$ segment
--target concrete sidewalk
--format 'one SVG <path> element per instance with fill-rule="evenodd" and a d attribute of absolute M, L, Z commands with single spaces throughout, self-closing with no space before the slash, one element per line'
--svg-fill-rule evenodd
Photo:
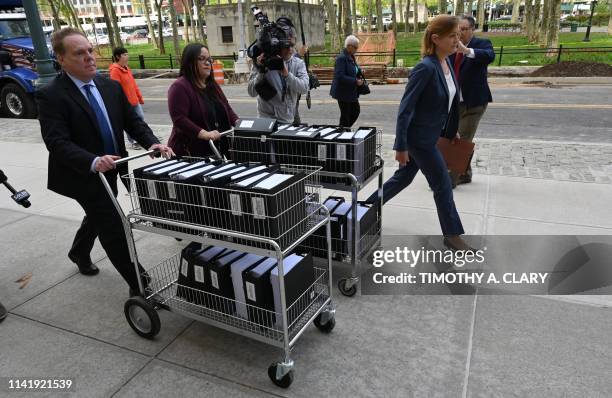
<path fill-rule="evenodd" d="M 47 149 L 33 134 L 27 141 L 5 136 L 0 145 L 0 165 L 16 188 L 30 191 L 32 208 L 23 210 L 10 200 L 8 191 L 0 191 L 0 300 L 11 313 L 0 325 L 0 377 L 69 377 L 77 381 L 73 396 L 92 397 L 260 396 L 339 397 L 476 397 L 501 396 L 582 397 L 609 396 L 612 389 L 612 316 L 612 299 L 600 296 L 546 298 L 527 296 L 358 296 L 349 299 L 335 292 L 337 328 L 327 336 L 311 327 L 294 348 L 295 380 L 289 391 L 277 388 L 267 379 L 266 366 L 280 358 L 280 350 L 161 310 L 162 331 L 153 342 L 139 338 L 128 325 L 122 312 L 128 289 L 97 243 L 92 257 L 102 271 L 95 277 L 81 276 L 65 256 L 83 214 L 75 202 L 46 190 Z M 468 234 L 612 234 L 612 184 L 603 178 L 610 172 L 610 158 L 605 157 L 609 147 L 594 145 L 591 149 L 602 156 L 586 168 L 600 167 L 602 179 L 589 182 L 585 173 L 575 180 L 561 173 L 521 174 L 517 155 L 508 157 L 513 172 L 503 176 L 503 165 L 496 167 L 489 162 L 498 156 L 495 139 L 478 142 L 489 163 L 476 163 L 474 183 L 455 189 L 455 200 Z M 421 174 L 412 185 L 384 207 L 384 234 L 440 234 L 433 198 Z M 136 244 L 143 264 L 148 268 L 183 248 L 175 240 L 138 232 Z M 564 144 L 539 142 L 534 149 L 529 142 L 507 141 L 509 152 L 541 150 L 548 162 L 561 160 L 546 157 L 547 148 Z M 15 281 L 31 271 L 32 279 L 22 290 Z M 349 274 L 348 266 L 334 268 L 334 280 Z M 0 396 L 12 396 L 2 385 Z M 156 130 L 163 135 L 168 130 L 163 125 Z M 387 165 L 391 166 L 390 152 L 386 152 Z M 535 159 L 533 167 L 546 167 Z M 387 166 L 386 178 L 395 170 Z"/>

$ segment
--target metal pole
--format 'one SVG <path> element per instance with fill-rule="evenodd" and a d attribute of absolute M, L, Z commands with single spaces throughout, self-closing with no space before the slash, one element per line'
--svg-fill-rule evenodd
<path fill-rule="evenodd" d="M 242 0 L 237 0 L 237 8 L 239 23 L 239 52 L 244 50 L 245 48 L 245 38 L 244 36 L 245 34 L 243 17 L 242 6 Z"/>
<path fill-rule="evenodd" d="M 50 57 L 44 33 L 43 32 L 42 25 L 37 4 L 35 0 L 23 0 L 23 7 L 25 11 L 32 41 L 34 46 L 36 67 L 39 77 L 36 82 L 37 87 L 47 84 L 55 77 L 57 73 L 53 65 L 53 61 Z"/>
<path fill-rule="evenodd" d="M 500 49 L 499 57 L 498 62 L 498 66 L 501 66 L 503 53 L 503 44 Z"/>
<path fill-rule="evenodd" d="M 585 42 L 589 42 L 590 40 L 590 33 L 592 24 L 592 20 L 594 12 L 594 10 L 597 4 L 597 0 L 592 0 L 591 5 L 591 10 L 590 14 L 589 21 L 587 28 L 586 34 L 583 40 L 581 41 Z"/>
<path fill-rule="evenodd" d="M 560 63 L 562 51 L 562 44 L 559 45 L 557 60 L 557 63 Z"/>

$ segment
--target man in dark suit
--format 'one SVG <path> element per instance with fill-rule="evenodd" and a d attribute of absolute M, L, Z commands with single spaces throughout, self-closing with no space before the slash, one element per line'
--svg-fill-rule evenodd
<path fill-rule="evenodd" d="M 461 139 L 472 142 L 480 120 L 486 110 L 488 103 L 492 101 L 491 92 L 487 82 L 488 66 L 494 60 L 495 56 L 492 44 L 488 39 L 474 37 L 475 21 L 471 15 L 465 15 L 460 17 L 459 27 L 460 31 L 460 40 L 457 52 L 449 57 L 454 68 L 455 74 L 459 84 L 460 100 L 459 108 L 460 118 L 458 131 Z M 471 166 L 468 166 L 466 173 L 460 176 L 451 174 L 453 185 L 466 183 L 470 183 L 472 179 L 472 173 Z"/>
<path fill-rule="evenodd" d="M 159 150 L 167 157 L 173 154 L 170 148 L 159 143 L 149 127 L 137 114 L 129 103 L 119 83 L 96 75 L 96 63 L 92 46 L 82 32 L 72 28 L 65 28 L 52 35 L 52 46 L 63 72 L 50 83 L 37 92 L 37 97 L 42 137 L 49 151 L 48 170 L 48 189 L 76 200 L 86 213 L 68 256 L 78 267 L 82 274 L 95 276 L 99 271 L 90 258 L 90 252 L 97 236 L 111 262 L 130 286 L 131 295 L 138 292 L 138 282 L 134 267 L 130 259 L 128 245 L 120 218 L 97 173 L 104 172 L 112 189 L 117 195 L 117 175 L 127 173 L 127 165 L 115 166 L 115 160 L 127 156 L 123 134 L 124 130 L 145 148 Z"/>

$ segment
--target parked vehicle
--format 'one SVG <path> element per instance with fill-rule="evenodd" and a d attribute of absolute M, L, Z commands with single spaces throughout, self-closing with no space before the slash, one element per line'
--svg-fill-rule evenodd
<path fill-rule="evenodd" d="M 0 0 L 0 111 L 5 117 L 18 118 L 35 118 L 37 114 L 37 107 L 34 99 L 35 83 L 38 78 L 34 61 L 35 54 L 25 13 L 22 7 L 21 0 Z"/>

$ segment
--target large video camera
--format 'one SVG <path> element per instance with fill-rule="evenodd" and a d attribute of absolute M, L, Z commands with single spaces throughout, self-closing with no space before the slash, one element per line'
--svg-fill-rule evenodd
<path fill-rule="evenodd" d="M 269 70 L 279 70 L 283 69 L 283 59 L 279 57 L 282 49 L 291 47 L 293 43 L 291 42 L 292 23 L 288 18 L 284 17 L 279 18 L 276 22 L 270 22 L 266 14 L 261 11 L 258 7 L 254 6 L 251 9 L 255 18 L 259 23 L 259 28 L 256 41 L 250 45 L 247 51 L 248 56 L 254 60 L 260 55 L 264 54 L 263 66 Z"/>

